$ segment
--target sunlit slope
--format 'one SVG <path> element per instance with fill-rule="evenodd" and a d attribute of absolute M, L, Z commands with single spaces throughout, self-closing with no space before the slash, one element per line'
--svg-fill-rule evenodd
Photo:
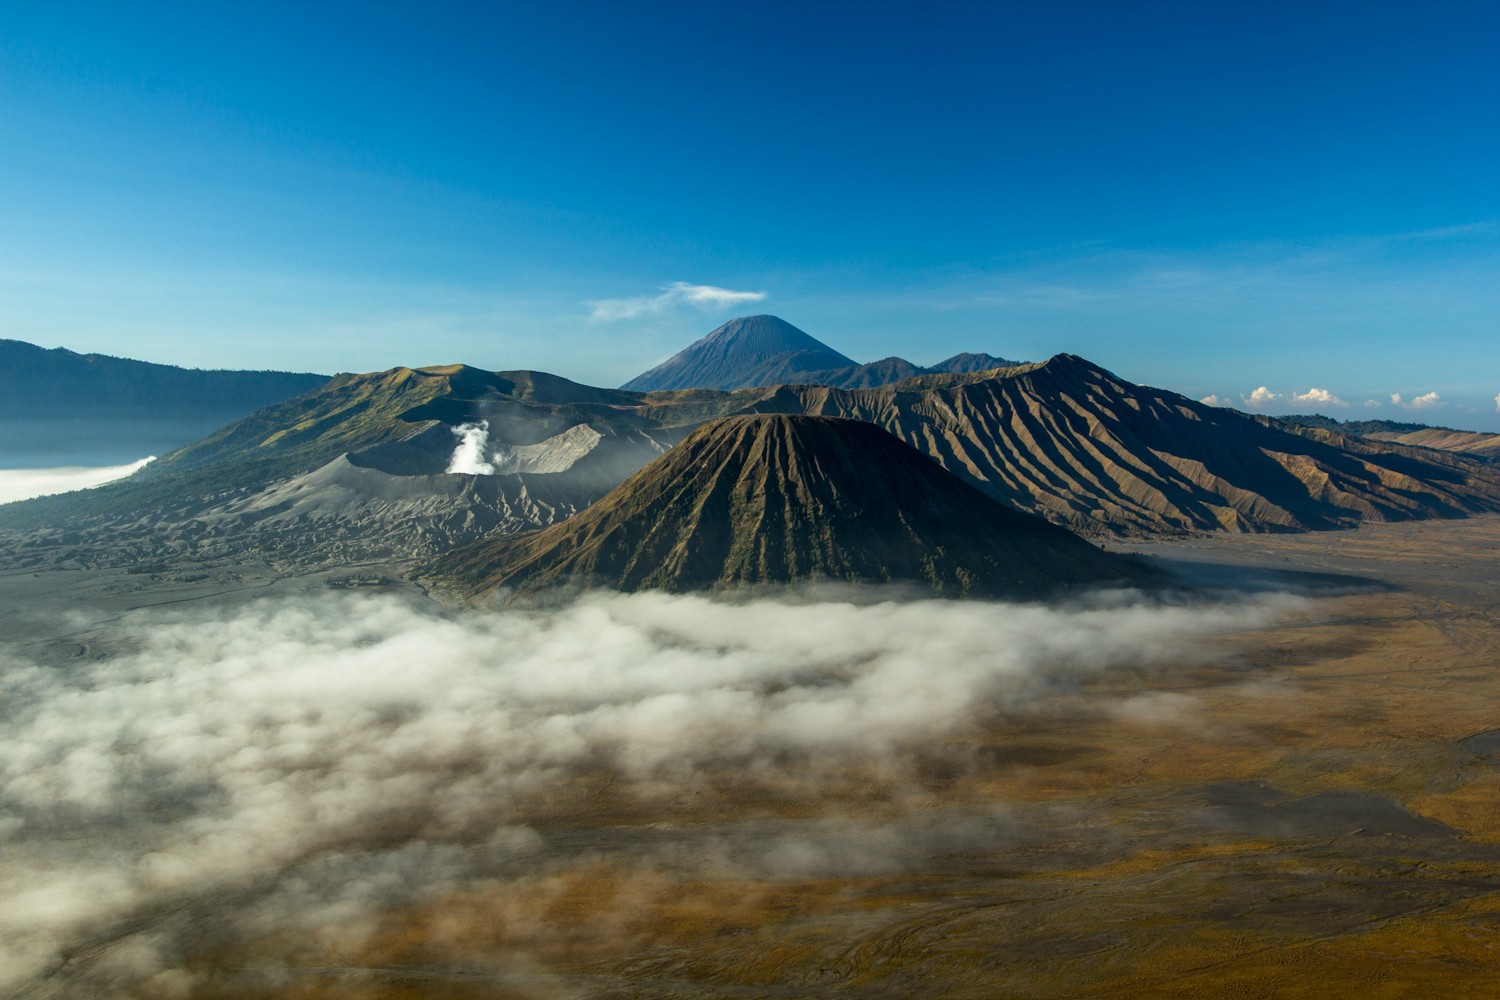
<path fill-rule="evenodd" d="M 1365 435 L 1369 439 L 1470 454 L 1493 458 L 1500 458 L 1500 434 L 1455 430 L 1433 427 L 1425 427 L 1415 430 L 1400 432 L 1377 432 Z"/>
<path fill-rule="evenodd" d="M 1464 430 L 1416 423 L 1385 420 L 1354 420 L 1342 421 L 1316 414 L 1278 416 L 1279 421 L 1300 426 L 1331 430 L 1344 435 L 1414 446 L 1455 452 L 1493 459 L 1500 459 L 1500 434 Z"/>
<path fill-rule="evenodd" d="M 1102 552 L 1063 529 L 1004 507 L 867 421 L 797 415 L 728 417 L 705 425 L 584 512 L 536 535 L 479 542 L 446 559 L 436 570 L 468 591 L 483 592 L 505 587 L 531 588 L 555 584 L 678 591 L 794 582 L 818 578 L 867 583 L 914 581 L 941 595 L 1040 596 L 1061 586 L 1145 579 L 1150 575 L 1129 560 Z"/>

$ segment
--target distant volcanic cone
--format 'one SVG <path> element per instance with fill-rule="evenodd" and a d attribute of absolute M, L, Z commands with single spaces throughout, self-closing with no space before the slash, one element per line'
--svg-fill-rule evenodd
<path fill-rule="evenodd" d="M 799 381 L 797 375 L 858 367 L 858 363 L 776 316 L 762 315 L 734 318 L 659 365 L 624 384 L 621 389 L 640 392 L 694 388 L 731 389 L 749 385 L 765 385 Z"/>
<path fill-rule="evenodd" d="M 840 418 L 773 414 L 730 417 L 707 423 L 579 515 L 535 534 L 476 542 L 430 569 L 474 595 L 502 588 L 530 590 L 557 584 L 678 591 L 789 583 L 819 578 L 862 583 L 917 582 L 944 596 L 1038 597 L 1065 586 L 1145 580 L 1153 574 L 1131 559 L 1105 553 L 1060 527 L 1004 507 L 872 423 Z"/>

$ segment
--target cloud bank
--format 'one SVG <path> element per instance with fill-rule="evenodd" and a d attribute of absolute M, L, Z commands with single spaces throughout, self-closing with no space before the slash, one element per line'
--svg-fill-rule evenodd
<path fill-rule="evenodd" d="M 658 295 L 615 299 L 591 300 L 584 303 L 591 308 L 590 319 L 598 321 L 614 321 L 661 313 L 680 304 L 687 304 L 710 310 L 728 308 L 743 304 L 762 301 L 767 297 L 765 291 L 737 291 L 709 285 L 697 285 L 684 282 L 676 282 L 662 287 Z"/>
<path fill-rule="evenodd" d="M 103 467 L 63 467 L 32 469 L 0 469 L 0 504 L 90 488 L 127 477 L 154 460 L 154 455 L 126 465 Z"/>
<path fill-rule="evenodd" d="M 1025 712 L 1039 695 L 1108 671 L 1156 669 L 1212 657 L 1218 633 L 1263 624 L 1300 607 L 1296 599 L 1271 594 L 1236 604 L 1169 606 L 1117 596 L 1071 607 L 928 601 L 859 605 L 837 601 L 722 603 L 685 595 L 592 595 L 557 610 L 459 613 L 386 596 L 332 594 L 303 600 L 276 600 L 209 614 L 148 610 L 124 622 L 128 653 L 59 667 L 34 664 L 12 649 L 0 657 L 0 988 L 35 983 L 81 940 L 129 940 L 131 968 L 161 996 L 182 986 L 187 949 L 206 946 L 194 905 L 224 925 L 216 933 L 246 937 L 336 926 L 353 935 L 371 913 L 465 886 L 485 865 L 534 853 L 540 838 L 529 826 L 583 776 L 658 805 L 711 790 L 714 773 L 806 795 L 855 768 L 895 775 L 1001 712 Z M 176 933 L 141 918 L 174 910 L 197 929 Z M 803 857 L 807 850 L 790 843 L 779 854 Z"/>

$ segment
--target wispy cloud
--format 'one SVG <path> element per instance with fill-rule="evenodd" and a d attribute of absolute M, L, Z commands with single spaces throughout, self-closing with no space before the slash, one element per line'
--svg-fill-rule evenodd
<path fill-rule="evenodd" d="M 661 313 L 680 304 L 687 304 L 706 309 L 721 309 L 745 303 L 763 301 L 766 297 L 765 291 L 737 291 L 716 286 L 674 282 L 661 288 L 659 294 L 616 299 L 589 300 L 584 303 L 591 308 L 590 319 L 598 321 L 614 321 Z"/>

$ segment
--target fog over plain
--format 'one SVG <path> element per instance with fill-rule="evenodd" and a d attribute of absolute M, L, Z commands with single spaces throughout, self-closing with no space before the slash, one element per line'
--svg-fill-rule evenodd
<path fill-rule="evenodd" d="M 0 469 L 0 504 L 89 488 L 124 478 L 138 471 L 153 460 L 155 456 L 122 465 L 96 467 L 74 466 L 56 466 L 41 468 Z"/>
<path fill-rule="evenodd" d="M 786 796 L 811 795 L 857 771 L 901 784 L 919 755 L 999 714 L 1026 713 L 1038 697 L 1110 672 L 1166 670 L 1215 658 L 1214 635 L 1298 615 L 1304 600 L 1277 592 L 1216 603 L 1176 604 L 1123 591 L 1065 605 L 883 600 L 856 603 L 833 591 L 807 599 L 712 600 L 697 596 L 591 594 L 558 608 L 458 611 L 390 595 L 336 594 L 267 599 L 232 609 L 132 611 L 110 629 L 125 638 L 119 654 L 55 667 L 0 650 L 0 834 L 5 845 L 0 871 L 0 985 L 22 989 L 86 942 L 113 942 L 91 975 L 145 981 L 160 996 L 197 989 L 180 962 L 210 934 L 250 937 L 298 929 L 358 936 L 377 912 L 492 878 L 525 873 L 542 840 L 531 824 L 551 788 L 600 773 L 656 808 L 707 789 L 724 768 Z M 795 831 L 766 829 L 738 846 L 702 839 L 683 848 L 697 866 L 739 867 L 772 878 L 894 870 L 929 848 L 907 830 L 826 816 Z M 1192 716 L 1188 695 L 1122 696 L 1115 710 L 1126 720 Z M 231 891 L 235 902 L 215 904 L 213 930 L 159 916 L 181 903 Z M 939 824 L 949 839 L 992 835 L 1007 806 L 999 801 L 986 813 Z M 58 613 L 59 634 L 89 627 L 86 618 Z"/>

